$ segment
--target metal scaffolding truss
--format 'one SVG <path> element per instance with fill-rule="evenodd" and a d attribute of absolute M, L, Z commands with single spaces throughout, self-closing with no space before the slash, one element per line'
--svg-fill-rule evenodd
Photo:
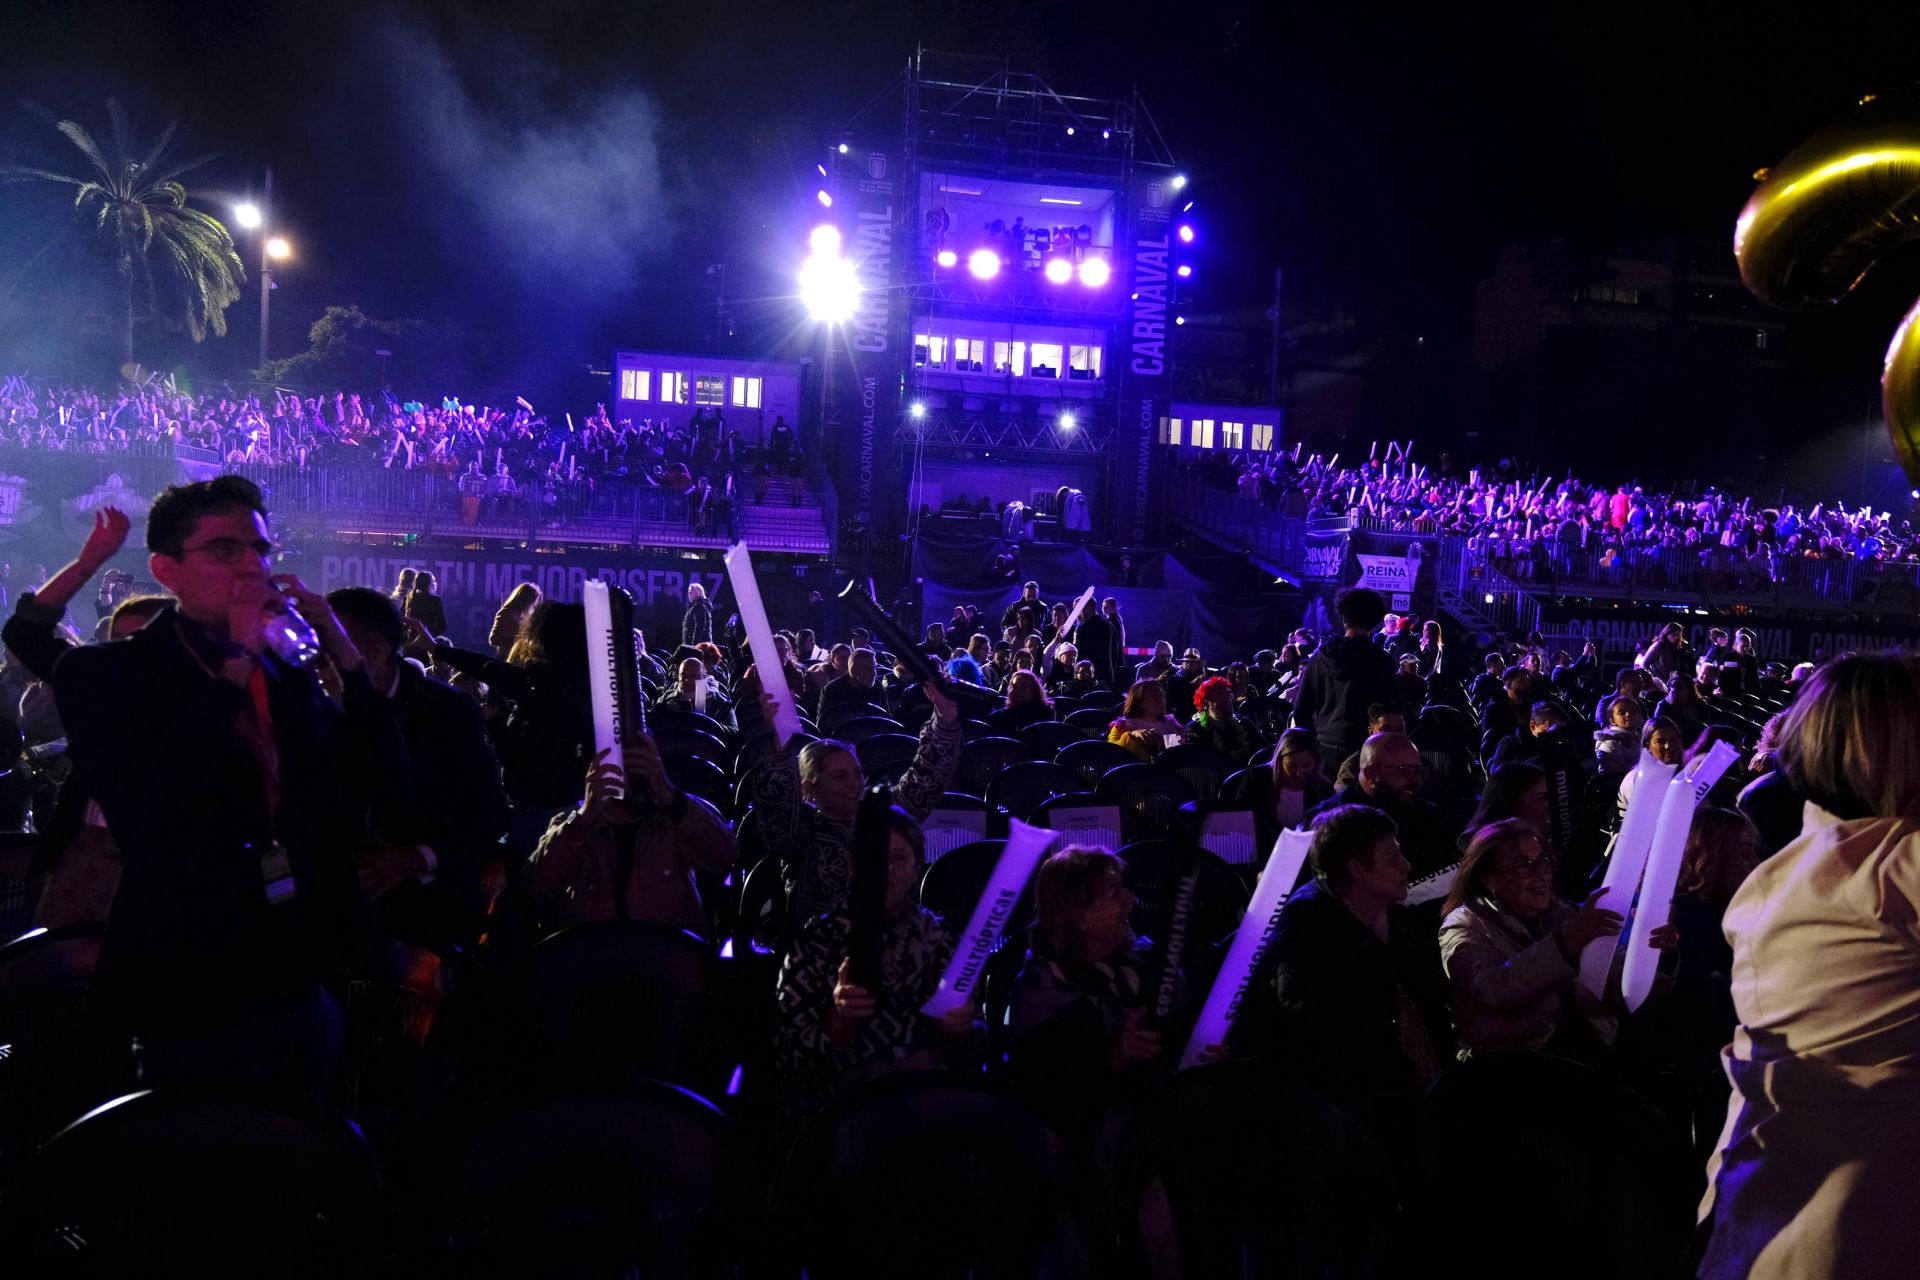
<path fill-rule="evenodd" d="M 922 448 L 943 452 L 997 451 L 1010 459 L 1070 454 L 1109 456 L 1113 440 L 1111 424 L 1094 418 L 1067 430 L 1054 423 L 1013 417 L 993 419 L 978 413 L 951 414 L 930 407 L 921 419 L 902 421 L 895 440 L 906 452 Z"/>

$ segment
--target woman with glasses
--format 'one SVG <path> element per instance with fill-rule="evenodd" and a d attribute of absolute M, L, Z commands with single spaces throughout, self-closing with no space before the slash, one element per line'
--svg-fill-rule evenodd
<path fill-rule="evenodd" d="M 1510 1051 L 1547 1051 L 1591 1062 L 1604 1060 L 1618 1028 L 1599 997 L 1579 982 L 1579 954 L 1591 940 L 1620 933 L 1623 916 L 1597 906 L 1598 892 L 1576 907 L 1553 894 L 1555 861 L 1534 825 L 1514 817 L 1481 829 L 1473 836 L 1445 905 L 1440 938 L 1441 956 L 1450 986 L 1460 1058 Z"/>

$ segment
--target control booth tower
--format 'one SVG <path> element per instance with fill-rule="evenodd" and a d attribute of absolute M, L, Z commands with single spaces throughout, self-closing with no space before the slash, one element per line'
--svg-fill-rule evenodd
<path fill-rule="evenodd" d="M 1138 546 L 1160 541 L 1162 520 L 1160 423 L 1171 388 L 1171 344 L 1184 244 L 1178 229 L 1185 183 L 1138 93 L 1111 100 L 1066 95 L 1006 62 L 922 50 L 828 150 L 816 221 L 836 228 L 852 295 L 845 323 L 827 326 L 821 385 L 824 453 L 835 471 L 844 523 L 886 542 L 917 531 L 922 513 L 988 501 L 996 512 L 1015 499 L 1064 524 L 1063 534 Z"/>

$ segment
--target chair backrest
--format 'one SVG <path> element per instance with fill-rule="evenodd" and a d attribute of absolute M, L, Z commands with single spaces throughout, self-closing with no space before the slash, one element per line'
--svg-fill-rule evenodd
<path fill-rule="evenodd" d="M 963 745 L 955 778 L 956 785 L 971 793 L 984 795 L 990 782 L 1014 764 L 1035 758 L 1035 750 L 1015 739 L 1003 737 L 987 737 L 968 741 Z"/>
<path fill-rule="evenodd" d="M 1104 739 L 1112 722 L 1116 717 L 1113 711 L 1103 706 L 1101 707 L 1085 707 L 1068 713 L 1063 719 L 1063 723 L 1085 729 L 1090 734 Z"/>
<path fill-rule="evenodd" d="M 791 941 L 791 924 L 782 869 L 776 856 L 768 855 L 755 862 L 742 878 L 739 903 L 734 922 L 732 955 L 737 959 L 760 952 L 784 955 Z"/>
<path fill-rule="evenodd" d="M 85 994 L 93 978 L 104 935 L 104 925 L 100 921 L 31 930 L 0 948 L 0 1044 L 16 1044 L 43 1035 L 64 1035 L 78 1027 Z"/>
<path fill-rule="evenodd" d="M 1183 804 L 1200 799 L 1194 788 L 1184 777 L 1150 764 L 1134 763 L 1114 768 L 1103 775 L 1097 789 L 1100 795 L 1112 799 L 1134 818 L 1136 838 L 1148 838 L 1163 833 L 1174 820 Z"/>
<path fill-rule="evenodd" d="M 1144 1259 L 1142 1208 L 1149 1188 L 1157 1182 L 1171 1219 L 1183 1274 L 1190 1276 L 1379 1275 L 1391 1272 L 1388 1252 L 1394 1223 L 1392 1166 L 1354 1120 L 1326 1100 L 1245 1060 L 1231 1060 L 1181 1071 L 1132 1113 L 1121 1137 L 1115 1171 L 1116 1214 L 1126 1254 Z M 1283 1150 L 1289 1157 L 1246 1167 L 1245 1150 Z"/>
<path fill-rule="evenodd" d="M 23 1275 L 33 1266 L 25 1259 L 59 1260 L 67 1274 L 346 1275 L 366 1270 L 375 1241 L 379 1179 L 373 1157 L 356 1129 L 339 1117 L 296 1115 L 250 1102 L 146 1092 L 125 1095 L 94 1109 L 54 1136 L 24 1171 L 9 1214 L 23 1238 L 12 1252 Z"/>
<path fill-rule="evenodd" d="M 1211 800 L 1221 793 L 1223 781 L 1237 770 L 1238 766 L 1231 758 L 1210 747 L 1191 743 L 1184 743 L 1164 750 L 1154 763 L 1157 767 L 1175 772 L 1191 783 L 1200 799 Z"/>
<path fill-rule="evenodd" d="M 692 710 L 648 708 L 647 718 L 649 729 L 654 731 L 667 726 L 681 727 L 698 731 L 724 741 L 731 736 L 728 727 L 714 717 Z"/>
<path fill-rule="evenodd" d="M 876 688 L 870 701 L 858 703 L 840 703 L 827 707 L 817 721 L 823 737 L 838 737 L 840 727 L 854 720 L 871 717 L 888 718 L 887 709 L 877 701 L 880 695 Z"/>
<path fill-rule="evenodd" d="M 926 860 L 930 865 L 962 845 L 987 839 L 989 815 L 983 803 L 980 807 L 949 808 L 943 798 L 921 821 Z"/>
<path fill-rule="evenodd" d="M 677 788 L 705 800 L 724 812 L 732 807 L 735 799 L 734 786 L 722 765 L 702 756 L 667 753 L 663 756 L 668 777 Z"/>
<path fill-rule="evenodd" d="M 871 735 L 854 745 L 855 755 L 870 782 L 897 780 L 897 775 L 909 766 L 918 748 L 918 738 L 898 732 Z M 895 777 L 886 777 L 891 772 Z"/>
<path fill-rule="evenodd" d="M 882 715 L 866 714 L 847 719 L 839 724 L 834 736 L 842 740 L 856 745 L 869 738 L 881 735 L 902 735 L 905 727 L 898 721 Z"/>
<path fill-rule="evenodd" d="M 634 1079 L 681 1079 L 699 1057 L 697 1041 L 706 1014 L 715 958 L 709 945 L 691 933 L 665 926 L 626 921 L 606 921 L 571 927 L 540 940 L 528 958 L 524 1038 L 539 1065 L 564 1076 L 571 1071 L 583 1086 L 602 1068 L 607 1082 L 621 1084 Z"/>
<path fill-rule="evenodd" d="M 1183 812 L 1191 811 L 1199 825 L 1200 846 L 1231 866 L 1250 866 L 1256 861 L 1257 823 L 1252 811 L 1227 800 L 1211 802 L 1204 801 L 1183 806 Z"/>
<path fill-rule="evenodd" d="M 1102 738 L 1072 744 L 1060 749 L 1055 756 L 1056 762 L 1078 771 L 1089 789 L 1095 787 L 1103 775 L 1112 768 L 1137 762 L 1137 758 L 1124 748 Z"/>
<path fill-rule="evenodd" d="M 27 932 L 31 926 L 44 883 L 44 876 L 32 874 L 41 836 L 31 833 L 0 833 L 0 943 Z"/>
<path fill-rule="evenodd" d="M 670 761 L 677 756 L 690 756 L 704 760 L 724 769 L 735 757 L 718 736 L 691 727 L 669 724 L 659 724 L 649 726 L 650 732 L 664 757 Z"/>
<path fill-rule="evenodd" d="M 1087 789 L 1083 776 L 1073 768 L 1046 761 L 1026 761 L 992 776 L 986 789 L 986 802 L 1003 810 L 1011 817 L 1026 821 L 1037 806 L 1056 795 L 1084 793 Z"/>
<path fill-rule="evenodd" d="M 792 1148 L 774 1197 L 774 1234 L 793 1243 L 791 1263 L 823 1278 L 902 1274 L 906 1260 L 923 1257 L 930 1241 L 938 1241 L 939 1275 L 1030 1276 L 1049 1273 L 1045 1263 L 1077 1248 L 1065 1227 L 1066 1168 L 1059 1143 L 1041 1119 L 982 1077 L 929 1072 L 894 1075 L 840 1099 L 807 1124 Z M 846 1205 L 860 1206 L 857 1224 L 850 1229 L 844 1213 Z"/>
<path fill-rule="evenodd" d="M 1137 899 L 1133 918 L 1136 931 L 1158 940 L 1177 888 L 1177 845 L 1171 840 L 1155 839 L 1125 845 L 1116 852 L 1125 865 L 1123 881 Z M 1197 948 L 1209 947 L 1237 927 L 1246 910 L 1248 894 L 1244 881 L 1221 859 L 1203 849 L 1199 851 L 1199 872 L 1187 934 Z"/>
<path fill-rule="evenodd" d="M 1005 847 L 1003 839 L 981 839 L 957 846 L 926 868 L 920 888 L 921 903 L 955 933 L 964 928 L 970 914 L 980 898 Z"/>
<path fill-rule="evenodd" d="M 732 1125 L 714 1105 L 681 1088 L 644 1080 L 618 1098 L 595 1097 L 560 1100 L 511 1116 L 478 1140 L 459 1169 L 452 1248 L 464 1274 L 721 1275 L 738 1255 L 737 1188 Z"/>
<path fill-rule="evenodd" d="M 1050 721 L 1030 725 L 1018 732 L 1018 738 L 1024 743 L 1050 756 L 1065 746 L 1088 739 L 1089 733 L 1085 728 L 1059 721 Z"/>
<path fill-rule="evenodd" d="M 1116 852 L 1124 842 L 1124 813 L 1116 802 L 1093 795 L 1074 794 L 1057 797 L 1036 808 L 1031 823 L 1060 833 L 1062 845 L 1080 845 Z"/>

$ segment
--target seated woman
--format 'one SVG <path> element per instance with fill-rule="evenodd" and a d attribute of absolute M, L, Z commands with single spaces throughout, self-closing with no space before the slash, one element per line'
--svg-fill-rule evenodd
<path fill-rule="evenodd" d="M 924 841 L 918 823 L 897 807 L 890 814 L 885 923 L 881 946 L 881 988 L 872 991 L 850 981 L 848 946 L 853 921 L 844 910 L 801 921 L 779 977 L 775 1046 L 788 1120 L 797 1125 L 853 1085 L 893 1072 L 940 1066 L 961 1066 L 977 1059 L 985 1037 L 974 1005 L 964 1005 L 937 1019 L 918 1011 L 935 991 L 952 954 L 953 942 L 934 915 L 919 904 L 918 887 L 924 867 Z"/>
<path fill-rule="evenodd" d="M 1461 1060 L 1492 1053 L 1545 1050 L 1592 1063 L 1605 1063 L 1618 1027 L 1599 996 L 1578 981 L 1580 951 L 1593 939 L 1619 934 L 1624 917 L 1597 905 L 1598 891 L 1579 908 L 1557 898 L 1552 891 L 1554 860 L 1534 827 L 1521 819 L 1508 819 L 1478 831 L 1469 845 L 1444 908 L 1439 947 L 1449 983 Z"/>
<path fill-rule="evenodd" d="M 1254 811 L 1257 848 L 1270 850 L 1280 831 L 1300 826 L 1309 812 L 1333 797 L 1335 788 L 1324 774 L 1313 731 L 1303 728 L 1289 728 L 1281 734 L 1268 768 L 1247 768 L 1239 799 Z"/>
<path fill-rule="evenodd" d="M 1605 726 L 1594 731 L 1594 752 L 1599 771 L 1603 774 L 1629 774 L 1637 764 L 1647 717 L 1643 706 L 1638 699 L 1628 695 L 1617 695 L 1608 700 L 1604 713 Z"/>
<path fill-rule="evenodd" d="M 1054 719 L 1054 708 L 1033 671 L 1021 669 L 1012 672 L 1007 681 L 1004 705 L 990 714 L 987 722 L 997 733 L 1015 737 L 1020 730 L 1034 724 Z"/>
<path fill-rule="evenodd" d="M 1124 747 L 1142 761 L 1149 762 L 1168 746 L 1182 741 L 1182 726 L 1169 714 L 1165 687 L 1157 679 L 1140 679 L 1129 688 L 1121 717 L 1110 724 L 1108 741 Z"/>
<path fill-rule="evenodd" d="M 1522 761 L 1503 765 L 1491 771 L 1479 802 L 1457 843 L 1463 855 L 1478 832 L 1497 823 L 1518 818 L 1532 826 L 1544 842 L 1548 837 L 1550 818 L 1550 803 L 1546 773 L 1536 765 Z"/>
<path fill-rule="evenodd" d="M 712 806 L 673 787 L 653 739 L 643 735 L 625 750 L 626 796 L 615 798 L 613 791 L 618 772 L 602 752 L 595 755 L 587 773 L 585 798 L 579 809 L 556 816 L 534 851 L 527 869 L 527 884 L 546 927 L 553 929 L 594 921 L 629 920 L 667 924 L 704 936 L 709 928 L 694 879 L 694 871 L 723 871 L 733 865 L 738 850 L 727 824 Z"/>
<path fill-rule="evenodd" d="M 1186 727 L 1187 741 L 1217 750 L 1239 764 L 1247 759 L 1259 746 L 1259 740 L 1251 724 L 1234 712 L 1235 702 L 1231 680 L 1216 676 L 1203 680 L 1194 693 L 1195 714 Z"/>
<path fill-rule="evenodd" d="M 1035 916 L 1028 955 L 1015 986 L 1009 1017 L 1012 1036 L 1008 1065 L 1064 1136 L 1087 1133 L 1149 1078 L 1172 1046 L 1146 1020 L 1156 996 L 1152 977 L 1150 944 L 1134 935 L 1130 919 L 1136 900 L 1122 882 L 1123 864 L 1116 856 L 1098 849 L 1070 846 L 1048 857 L 1035 879 Z"/>
<path fill-rule="evenodd" d="M 1642 737 L 1642 751 L 1650 755 L 1661 764 L 1677 766 L 1684 761 L 1687 740 L 1683 737 L 1680 727 L 1673 721 L 1661 715 L 1647 721 Z M 1623 780 L 1618 796 L 1618 812 L 1623 818 L 1636 785 L 1636 774 L 1630 772 Z"/>

